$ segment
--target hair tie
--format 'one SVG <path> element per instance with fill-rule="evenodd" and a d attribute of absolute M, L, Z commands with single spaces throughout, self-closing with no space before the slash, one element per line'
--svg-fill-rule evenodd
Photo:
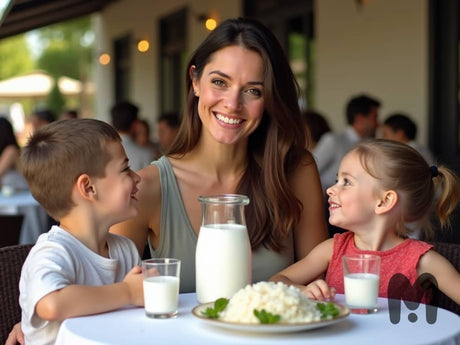
<path fill-rule="evenodd" d="M 439 176 L 438 175 L 438 169 L 437 167 L 433 165 L 433 166 L 430 167 L 431 175 L 432 178 L 435 177 Z"/>

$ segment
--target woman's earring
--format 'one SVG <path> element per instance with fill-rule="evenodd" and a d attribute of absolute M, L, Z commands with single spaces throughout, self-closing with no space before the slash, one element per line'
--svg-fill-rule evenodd
<path fill-rule="evenodd" d="M 197 95 L 197 91 L 195 89 L 193 92 L 196 97 Z"/>

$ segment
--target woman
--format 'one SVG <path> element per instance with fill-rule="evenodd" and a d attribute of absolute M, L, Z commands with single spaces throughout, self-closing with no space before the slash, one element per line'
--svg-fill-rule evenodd
<path fill-rule="evenodd" d="M 303 257 L 317 244 L 327 237 L 318 172 L 312 156 L 305 149 L 305 135 L 298 103 L 298 87 L 282 49 L 273 34 L 258 22 L 245 19 L 232 19 L 224 22 L 205 39 L 195 52 L 187 66 L 186 81 L 187 110 L 175 141 L 169 154 L 139 172 L 142 178 L 139 188 L 138 217 L 113 227 L 112 231 L 133 239 L 141 254 L 147 240 L 154 256 L 178 258 L 182 260 L 181 292 L 195 291 L 195 246 L 201 222 L 201 207 L 198 201 L 200 195 L 235 193 L 249 195 L 250 203 L 246 208 L 246 220 L 253 252 L 253 281 L 266 280 L 278 270 Z"/>
<path fill-rule="evenodd" d="M 0 186 L 8 186 L 14 190 L 26 189 L 27 185 L 22 175 L 19 171 L 19 163 L 20 149 L 15 136 L 11 123 L 6 118 L 0 117 Z"/>

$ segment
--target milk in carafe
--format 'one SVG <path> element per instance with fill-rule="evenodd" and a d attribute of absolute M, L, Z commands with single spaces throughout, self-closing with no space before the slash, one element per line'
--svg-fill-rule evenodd
<path fill-rule="evenodd" d="M 248 204 L 249 200 L 246 196 L 226 194 L 199 198 L 202 203 L 203 218 L 196 249 L 196 288 L 197 298 L 200 303 L 212 302 L 221 297 L 231 298 L 238 290 L 251 283 L 252 269 L 252 257 L 249 239 L 244 216 L 244 206 Z"/>

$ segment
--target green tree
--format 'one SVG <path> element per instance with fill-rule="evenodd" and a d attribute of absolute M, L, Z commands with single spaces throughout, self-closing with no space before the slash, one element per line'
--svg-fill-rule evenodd
<path fill-rule="evenodd" d="M 37 66 L 41 69 L 45 70 L 56 78 L 63 75 L 81 80 L 86 79 L 91 69 L 92 60 L 93 44 L 91 38 L 93 35 L 90 16 L 86 16 L 74 20 L 56 24 L 43 28 L 39 30 L 39 39 L 44 49 L 37 62 Z"/>
<path fill-rule="evenodd" d="M 56 78 L 66 76 L 77 79 L 84 83 L 90 78 L 90 72 L 92 69 L 93 47 L 94 35 L 90 15 L 73 20 L 56 24 L 43 28 L 38 31 L 38 38 L 43 49 L 37 61 L 37 67 L 46 71 Z M 73 107 L 80 108 L 82 114 L 89 112 L 89 106 L 90 102 L 86 95 L 81 95 L 79 99 L 79 104 Z M 50 95 L 47 102 L 49 107 L 59 109 L 59 105 L 58 96 L 56 90 L 54 95 Z M 58 115 L 61 111 L 55 110 Z M 72 99 L 66 98 L 70 103 Z"/>
<path fill-rule="evenodd" d="M 15 76 L 32 71 L 34 67 L 34 63 L 24 34 L 22 34 L 0 40 L 0 80 L 6 79 Z"/>
<path fill-rule="evenodd" d="M 47 108 L 51 110 L 56 114 L 60 114 L 62 111 L 65 105 L 65 100 L 60 91 L 58 85 L 56 78 L 54 84 L 54 85 L 47 98 L 46 105 L 47 103 Z"/>

